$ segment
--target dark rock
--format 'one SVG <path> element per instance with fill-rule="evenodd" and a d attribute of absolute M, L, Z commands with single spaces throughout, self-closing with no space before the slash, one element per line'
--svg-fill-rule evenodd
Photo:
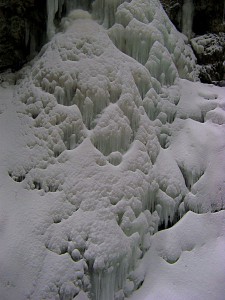
<path fill-rule="evenodd" d="M 217 0 L 219 1 L 209 0 L 161 0 L 163 6 L 171 20 L 179 31 L 182 31 L 183 26 L 182 22 L 184 22 L 183 9 L 184 3 L 188 2 L 193 4 L 193 17 L 191 26 L 192 26 L 190 34 L 187 33 L 188 38 L 192 38 L 190 41 L 198 61 L 200 72 L 199 79 L 205 83 L 214 83 L 220 84 L 224 80 L 225 68 L 224 62 L 225 60 L 225 4 L 224 0 Z"/>
<path fill-rule="evenodd" d="M 0 0 L 0 71 L 3 71 L 9 68 L 16 70 L 20 68 L 25 62 L 34 56 L 36 52 L 40 50 L 41 47 L 46 40 L 46 0 L 38 1 L 40 0 Z"/>
<path fill-rule="evenodd" d="M 219 82 L 223 80 L 225 75 L 225 64 L 224 66 L 225 58 L 225 33 L 221 33 L 217 34 L 206 34 L 192 39 L 191 44 L 197 58 L 197 61 L 200 66 L 200 74 L 199 76 L 201 81 L 206 83 Z"/>
<path fill-rule="evenodd" d="M 201 35 L 209 32 L 214 33 L 225 32 L 224 15 L 224 0 L 216 0 L 218 1 L 210 0 L 193 0 L 194 10 L 192 30 L 195 35 Z M 161 0 L 162 5 L 170 18 L 179 31 L 182 31 L 182 10 L 185 0 Z"/>

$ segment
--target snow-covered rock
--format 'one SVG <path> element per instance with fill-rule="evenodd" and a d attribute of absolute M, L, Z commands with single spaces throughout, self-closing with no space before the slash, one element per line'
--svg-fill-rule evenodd
<path fill-rule="evenodd" d="M 225 33 L 221 33 L 217 34 L 207 34 L 193 38 L 191 41 L 191 44 L 193 48 L 198 60 L 198 64 L 200 65 L 200 78 L 202 82 L 212 83 L 213 82 L 217 84 L 221 85 L 223 80 L 225 79 Z"/>

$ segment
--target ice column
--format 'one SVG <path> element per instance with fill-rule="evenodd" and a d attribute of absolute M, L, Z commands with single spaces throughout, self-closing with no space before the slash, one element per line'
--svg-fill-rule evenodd
<path fill-rule="evenodd" d="M 54 35 L 55 33 L 54 19 L 55 15 L 58 10 L 58 0 L 47 0 L 47 36 L 49 41 Z"/>
<path fill-rule="evenodd" d="M 223 24 L 225 24 L 225 0 L 224 0 L 223 13 Z"/>
<path fill-rule="evenodd" d="M 182 9 L 182 33 L 185 34 L 190 40 L 192 33 L 192 27 L 193 19 L 194 9 L 193 0 L 184 0 L 184 3 Z"/>

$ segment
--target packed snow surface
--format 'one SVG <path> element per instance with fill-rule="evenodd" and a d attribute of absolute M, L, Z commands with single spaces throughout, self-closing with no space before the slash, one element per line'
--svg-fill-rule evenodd
<path fill-rule="evenodd" d="M 85 10 L 75 10 L 62 20 L 59 32 L 54 35 L 52 4 L 49 0 L 48 26 L 50 41 L 33 61 L 16 75 L 7 74 L 1 78 L 0 127 L 1 140 L 0 155 L 1 174 L 0 221 L 0 294 L 2 300 L 80 299 L 108 300 L 129 298 L 134 299 L 212 299 L 221 300 L 225 292 L 224 247 L 224 211 L 216 212 L 224 209 L 225 187 L 225 130 L 225 89 L 198 83 L 194 56 L 184 35 L 177 32 L 167 17 L 158 1 L 137 0 L 129 2 L 95 0 L 91 15 Z M 55 1 L 54 12 L 57 12 L 62 2 Z M 164 229 L 176 223 L 171 229 Z"/>
<path fill-rule="evenodd" d="M 128 299 L 133 300 L 141 299 L 146 300 L 174 299 L 179 300 L 211 299 L 220 300 L 224 300 L 224 290 L 225 274 L 224 270 L 225 258 L 224 248 L 225 242 L 225 212 L 221 211 L 213 214 L 208 213 L 202 215 L 198 215 L 192 212 L 188 212 L 183 219 L 171 228 L 164 231 L 159 232 L 152 237 L 150 249 L 145 255 L 137 270 L 134 272 L 137 277 L 144 278 L 144 282 L 141 288 Z"/>

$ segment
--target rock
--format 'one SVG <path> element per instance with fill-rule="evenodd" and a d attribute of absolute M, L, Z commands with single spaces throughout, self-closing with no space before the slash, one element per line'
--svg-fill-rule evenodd
<path fill-rule="evenodd" d="M 223 80 L 224 80 L 225 72 L 225 33 L 221 33 L 217 34 L 207 34 L 191 39 L 191 44 L 197 58 L 198 63 L 200 66 L 200 74 L 199 76 L 201 81 L 207 83 L 218 83 Z"/>
<path fill-rule="evenodd" d="M 46 32 L 46 1 L 30 0 L 22 1 L 24 0 L 0 0 L 0 72 L 10 68 L 14 70 L 20 69 L 25 62 L 34 56 L 36 52 L 40 50 L 41 47 L 46 40 L 45 38 Z"/>
<path fill-rule="evenodd" d="M 200 80 L 205 83 L 212 83 L 221 85 L 225 78 L 225 64 L 224 66 L 225 56 L 225 4 L 224 0 L 217 0 L 219 1 L 210 0 L 160 0 L 163 6 L 171 20 L 179 31 L 183 31 L 183 33 L 187 35 L 198 61 L 200 72 Z M 190 5 L 193 11 L 193 16 L 191 16 L 191 24 L 189 30 L 184 30 L 186 26 L 182 24 L 185 20 L 185 15 L 188 11 L 185 12 L 184 7 L 187 3 Z"/>
<path fill-rule="evenodd" d="M 224 13 L 224 0 L 220 0 L 216 1 L 212 0 L 193 0 L 194 12 L 193 19 L 193 23 L 192 30 L 194 34 L 199 35 L 204 34 L 208 32 L 214 33 L 225 32 Z M 179 31 L 183 30 L 182 29 L 182 10 L 183 6 L 186 1 L 184 0 L 160 0 L 164 8 L 171 20 Z"/>

